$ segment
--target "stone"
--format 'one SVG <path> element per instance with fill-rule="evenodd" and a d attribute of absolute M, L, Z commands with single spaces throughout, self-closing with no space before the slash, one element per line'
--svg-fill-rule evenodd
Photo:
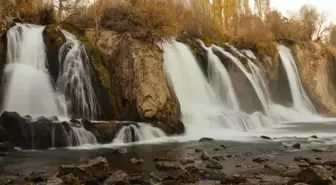
<path fill-rule="evenodd" d="M 336 166 L 336 161 L 325 161 L 324 164 L 326 166 L 330 166 L 335 168 Z"/>
<path fill-rule="evenodd" d="M 301 144 L 300 143 L 296 143 L 292 145 L 293 148 L 300 149 L 301 148 Z"/>
<path fill-rule="evenodd" d="M 109 167 L 106 159 L 102 157 L 97 157 L 97 158 L 90 160 L 86 164 L 62 165 L 59 168 L 58 173 L 58 177 L 61 177 L 69 174 L 73 174 L 73 175 L 81 180 L 88 181 L 95 179 L 105 179 L 108 175 L 108 173 Z"/>
<path fill-rule="evenodd" d="M 223 144 L 221 145 L 220 146 L 220 147 L 226 149 L 227 147 Z"/>
<path fill-rule="evenodd" d="M 221 181 L 225 179 L 226 175 L 225 173 L 221 172 L 212 172 L 214 173 L 210 173 L 209 180 L 217 181 Z"/>
<path fill-rule="evenodd" d="M 227 177 L 219 183 L 222 184 L 239 184 L 247 182 L 247 178 L 245 177 L 241 177 L 243 176 L 237 174 L 232 176 Z"/>
<path fill-rule="evenodd" d="M 119 148 L 118 151 L 119 154 L 125 154 L 129 151 L 125 148 Z"/>
<path fill-rule="evenodd" d="M 219 155 L 212 157 L 212 158 L 218 161 L 225 160 L 224 156 L 220 155 Z"/>
<path fill-rule="evenodd" d="M 180 167 L 178 163 L 171 161 L 159 161 L 157 162 L 156 163 L 156 168 L 159 170 L 176 170 L 180 169 Z"/>
<path fill-rule="evenodd" d="M 204 151 L 202 151 L 201 158 L 203 160 L 209 160 L 210 158 L 206 152 Z"/>
<path fill-rule="evenodd" d="M 81 180 L 77 177 L 75 177 L 72 173 L 68 173 L 70 174 L 67 174 L 61 177 L 61 178 L 63 182 L 63 184 L 66 184 L 77 185 L 81 184 Z"/>
<path fill-rule="evenodd" d="M 270 161 L 269 160 L 269 159 L 261 157 L 256 157 L 258 158 L 255 158 L 251 161 L 258 163 L 262 163 Z"/>
<path fill-rule="evenodd" d="M 195 152 L 198 153 L 204 151 L 202 149 L 196 148 L 195 147 Z"/>
<path fill-rule="evenodd" d="M 214 139 L 212 138 L 204 137 L 200 139 L 199 138 L 199 142 L 203 142 L 214 141 Z"/>
<path fill-rule="evenodd" d="M 263 139 L 269 140 L 272 139 L 270 137 L 266 136 L 262 135 L 264 136 L 259 137 Z"/>
<path fill-rule="evenodd" d="M 298 179 L 302 182 L 309 184 L 316 185 L 328 185 L 333 181 L 332 174 L 326 169 L 322 166 L 314 165 L 316 166 L 311 166 L 301 171 L 298 175 Z"/>
<path fill-rule="evenodd" d="M 130 184 L 146 185 L 150 185 L 149 177 L 146 175 L 138 175 L 134 174 L 136 175 L 129 175 L 129 178 L 128 176 Z"/>
<path fill-rule="evenodd" d="M 310 166 L 310 164 L 303 160 L 299 161 L 298 162 L 298 166 L 302 168 L 306 168 L 306 167 Z"/>
<path fill-rule="evenodd" d="M 169 170 L 165 171 L 160 171 L 152 172 L 148 175 L 151 177 L 155 179 L 156 181 L 161 182 L 168 180 L 172 180 L 177 179 L 180 175 L 180 171 L 178 170 Z"/>
<path fill-rule="evenodd" d="M 118 170 L 114 172 L 113 171 L 112 175 L 111 175 L 105 180 L 103 184 L 106 185 L 129 185 L 130 183 L 129 178 L 127 173 L 121 170 Z"/>
<path fill-rule="evenodd" d="M 220 149 L 218 148 L 214 148 L 214 151 L 220 151 Z"/>
<path fill-rule="evenodd" d="M 179 162 L 184 165 L 194 163 L 195 161 L 195 160 L 188 158 L 182 158 L 184 159 L 180 159 Z"/>
<path fill-rule="evenodd" d="M 158 157 L 156 158 L 155 158 L 152 160 L 156 162 L 161 161 L 167 161 L 167 158 L 165 157 Z"/>
<path fill-rule="evenodd" d="M 62 185 L 63 183 L 62 179 L 55 177 L 50 177 L 47 181 L 46 185 Z"/>
<path fill-rule="evenodd" d="M 308 163 L 312 162 L 310 161 L 312 160 L 306 157 L 298 156 L 294 158 L 294 161 L 300 162 L 298 161 L 304 161 Z"/>
<path fill-rule="evenodd" d="M 215 161 L 209 161 L 206 166 L 206 168 L 215 169 L 222 169 L 223 167 L 219 162 Z"/>
<path fill-rule="evenodd" d="M 47 181 L 48 178 L 47 177 L 45 173 L 41 172 L 35 173 L 37 172 L 34 172 L 32 173 L 26 178 L 30 181 L 36 183 Z"/>
<path fill-rule="evenodd" d="M 286 177 L 296 178 L 300 172 L 302 170 L 298 167 L 294 167 L 296 168 L 292 168 L 285 171 L 281 174 L 281 176 Z"/>
<path fill-rule="evenodd" d="M 233 156 L 230 154 L 226 156 L 229 158 L 231 158 Z"/>
<path fill-rule="evenodd" d="M 311 150 L 316 153 L 324 152 L 325 151 L 321 149 L 317 149 L 315 148 Z"/>
<path fill-rule="evenodd" d="M 311 136 L 311 138 L 317 139 L 319 138 L 315 135 Z"/>
<path fill-rule="evenodd" d="M 141 159 L 131 158 L 130 161 L 131 164 L 143 164 L 144 160 L 143 162 L 143 159 Z"/>
<path fill-rule="evenodd" d="M 322 158 L 320 157 L 315 157 L 316 160 L 322 160 Z"/>

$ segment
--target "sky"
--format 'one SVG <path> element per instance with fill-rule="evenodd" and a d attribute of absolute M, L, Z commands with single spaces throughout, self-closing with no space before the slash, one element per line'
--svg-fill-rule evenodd
<path fill-rule="evenodd" d="M 303 5 L 308 4 L 313 5 L 318 8 L 319 11 L 322 11 L 327 13 L 328 17 L 328 21 L 331 22 L 336 23 L 336 10 L 335 12 L 336 4 L 336 0 L 271 0 L 271 7 L 276 9 L 282 12 L 283 15 L 286 15 L 288 11 L 296 11 Z"/>

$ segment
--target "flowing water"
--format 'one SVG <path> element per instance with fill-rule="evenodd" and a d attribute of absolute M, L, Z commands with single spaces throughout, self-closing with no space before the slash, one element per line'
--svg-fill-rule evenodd
<path fill-rule="evenodd" d="M 69 33 L 70 32 L 62 31 L 66 38 L 66 42 L 61 48 L 59 53 L 60 71 L 57 83 L 58 90 L 65 95 L 67 111 L 67 114 L 75 117 L 89 119 L 91 120 L 98 119 L 99 111 L 99 107 L 95 93 L 92 86 L 91 77 L 91 70 L 90 61 L 85 49 L 85 46 L 81 42 L 77 40 L 75 36 Z"/>
<path fill-rule="evenodd" d="M 55 92 L 51 84 L 51 80 L 47 69 L 46 60 L 45 48 L 42 33 L 45 27 L 25 24 L 18 24 L 11 28 L 7 33 L 8 44 L 7 59 L 7 63 L 5 69 L 5 78 L 6 90 L 4 100 L 3 110 L 12 111 L 16 111 L 22 115 L 41 116 L 65 116 L 61 114 L 62 111 L 58 105 L 55 96 Z"/>
<path fill-rule="evenodd" d="M 56 116 L 65 119 L 73 115 L 88 118 L 96 118 L 98 111 L 96 101 L 91 85 L 88 63 L 89 62 L 83 46 L 66 32 L 68 42 L 62 47 L 62 53 L 61 74 L 55 89 L 52 84 L 55 84 L 50 76 L 48 69 L 43 34 L 44 27 L 35 25 L 25 24 L 18 24 L 7 31 L 7 62 L 4 73 L 5 89 L 4 103 L 2 109 L 4 111 L 12 111 L 17 112 L 21 115 L 29 115 L 35 119 L 41 116 L 48 117 Z M 69 142 L 69 146 L 74 145 L 80 145 L 90 143 L 96 143 L 96 140 L 92 133 L 88 132 L 80 125 L 71 128 L 70 136 L 74 142 Z M 54 128 L 51 132 L 53 146 L 56 137 Z M 65 55 L 64 52 L 66 47 L 71 49 Z M 68 110 L 76 110 L 73 112 L 68 112 Z M 71 102 L 76 102 L 75 107 Z"/>

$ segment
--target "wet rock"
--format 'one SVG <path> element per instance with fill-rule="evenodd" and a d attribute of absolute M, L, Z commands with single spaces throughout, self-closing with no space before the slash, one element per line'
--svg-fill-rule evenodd
<path fill-rule="evenodd" d="M 319 149 L 315 149 L 315 148 L 311 150 L 316 153 L 324 152 L 324 150 Z"/>
<path fill-rule="evenodd" d="M 129 179 L 130 184 L 147 185 L 150 185 L 149 177 L 146 175 L 131 175 L 128 177 Z"/>
<path fill-rule="evenodd" d="M 196 148 L 195 147 L 195 152 L 198 153 L 204 151 L 202 149 Z"/>
<path fill-rule="evenodd" d="M 226 156 L 229 158 L 231 158 L 233 156 L 230 154 Z"/>
<path fill-rule="evenodd" d="M 61 178 L 63 182 L 63 184 L 68 185 L 77 185 L 81 184 L 81 180 L 79 180 L 79 178 L 74 176 L 72 173 L 68 173 L 70 174 L 67 174 L 61 177 Z"/>
<path fill-rule="evenodd" d="M 209 160 L 210 158 L 206 152 L 204 151 L 202 151 L 201 158 L 203 160 Z"/>
<path fill-rule="evenodd" d="M 166 180 L 161 183 L 163 185 L 175 185 L 178 183 L 174 180 Z"/>
<path fill-rule="evenodd" d="M 247 182 L 247 178 L 245 177 L 241 177 L 243 176 L 237 174 L 232 176 L 227 177 L 223 180 L 222 180 L 220 184 L 239 184 Z"/>
<path fill-rule="evenodd" d="M 258 158 L 255 158 L 251 161 L 258 163 L 262 163 L 270 161 L 269 160 L 269 159 L 261 157 L 256 157 Z"/>
<path fill-rule="evenodd" d="M 226 174 L 222 172 L 212 172 L 214 173 L 210 173 L 209 180 L 220 181 L 224 180 L 226 178 Z"/>
<path fill-rule="evenodd" d="M 243 166 L 240 165 L 236 165 L 237 168 L 241 168 Z"/>
<path fill-rule="evenodd" d="M 39 173 L 34 172 L 32 173 L 26 178 L 30 181 L 36 183 L 47 181 L 48 178 L 46 174 L 42 172 L 37 172 Z"/>
<path fill-rule="evenodd" d="M 308 163 L 312 162 L 310 161 L 312 160 L 306 157 L 298 156 L 294 158 L 294 161 L 299 161 L 297 162 L 302 161 L 304 161 Z"/>
<path fill-rule="evenodd" d="M 117 170 L 119 171 L 116 171 L 105 180 L 103 184 L 106 185 L 126 185 L 130 184 L 129 180 L 128 175 L 127 173 L 121 170 Z"/>
<path fill-rule="evenodd" d="M 144 163 L 143 159 L 141 159 L 131 158 L 129 162 L 132 164 L 143 164 Z"/>
<path fill-rule="evenodd" d="M 325 160 L 324 165 L 334 167 L 336 167 L 336 161 L 326 161 Z"/>
<path fill-rule="evenodd" d="M 262 135 L 264 136 L 259 137 L 263 139 L 269 140 L 272 139 L 270 137 L 266 136 Z"/>
<path fill-rule="evenodd" d="M 199 139 L 199 142 L 203 142 L 214 141 L 214 139 L 212 138 L 206 137 L 202 137 L 204 138 Z"/>
<path fill-rule="evenodd" d="M 71 165 L 63 165 L 59 166 L 58 177 L 66 176 L 64 175 L 73 174 L 76 178 L 77 176 L 80 180 L 89 181 L 95 179 L 103 179 L 107 177 L 109 168 L 106 159 L 102 157 L 96 157 L 98 158 L 89 161 L 85 164 Z"/>
<path fill-rule="evenodd" d="M 302 182 L 314 185 L 328 185 L 333 181 L 332 174 L 327 170 L 324 167 L 316 165 L 317 166 L 312 166 L 305 169 L 301 171 L 298 175 L 298 179 Z"/>
<path fill-rule="evenodd" d="M 292 145 L 293 148 L 300 149 L 301 148 L 301 144 L 300 143 L 296 143 Z"/>
<path fill-rule="evenodd" d="M 219 151 L 221 149 L 217 148 L 214 148 L 214 151 Z"/>
<path fill-rule="evenodd" d="M 214 159 L 218 161 L 225 160 L 224 156 L 220 155 L 212 157 Z"/>
<path fill-rule="evenodd" d="M 155 157 L 153 161 L 157 162 L 160 161 L 167 161 L 167 158 L 165 157 L 157 157 L 156 159 Z"/>
<path fill-rule="evenodd" d="M 119 154 L 125 154 L 129 151 L 125 148 L 119 148 L 118 151 Z"/>
<path fill-rule="evenodd" d="M 188 158 L 184 158 L 178 161 L 180 162 L 180 163 L 184 165 L 194 163 L 195 161 L 195 160 Z"/>
<path fill-rule="evenodd" d="M 226 149 L 227 147 L 223 144 L 221 145 L 220 146 L 220 147 Z"/>
<path fill-rule="evenodd" d="M 290 179 L 287 183 L 287 185 L 294 185 L 298 183 L 300 183 L 298 179 L 294 178 L 296 179 Z"/>
<path fill-rule="evenodd" d="M 222 169 L 223 167 L 219 162 L 212 160 L 213 161 L 209 161 L 206 166 L 206 168 L 215 169 Z"/>
<path fill-rule="evenodd" d="M 286 177 L 296 178 L 300 172 L 302 170 L 298 167 L 294 167 L 294 168 L 289 169 L 282 173 L 281 176 Z"/>
<path fill-rule="evenodd" d="M 265 164 L 264 167 L 265 171 L 273 174 L 279 174 L 284 171 L 285 167 L 283 165 L 271 164 Z"/>
<path fill-rule="evenodd" d="M 316 160 L 322 160 L 322 158 L 320 157 L 315 157 Z"/>
<path fill-rule="evenodd" d="M 178 170 L 168 170 L 166 171 L 159 171 L 150 173 L 149 176 L 156 180 L 156 181 L 161 182 L 168 180 L 172 180 L 177 179 L 180 175 L 180 171 Z"/>
<path fill-rule="evenodd" d="M 47 181 L 46 185 L 62 185 L 63 183 L 62 179 L 55 177 L 50 177 Z"/>
<path fill-rule="evenodd" d="M 303 160 L 299 161 L 298 162 L 298 166 L 302 168 L 306 168 L 306 167 L 310 166 L 310 164 Z"/>
<path fill-rule="evenodd" d="M 317 139 L 319 138 L 315 135 L 311 136 L 311 138 L 313 138 Z"/>
<path fill-rule="evenodd" d="M 156 162 L 156 168 L 159 170 L 176 170 L 180 169 L 180 167 L 178 163 L 171 161 L 158 161 L 160 162 Z"/>

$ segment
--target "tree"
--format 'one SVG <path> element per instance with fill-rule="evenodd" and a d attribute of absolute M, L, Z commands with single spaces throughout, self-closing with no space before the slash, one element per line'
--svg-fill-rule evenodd
<path fill-rule="evenodd" d="M 334 46 L 336 46 L 336 26 L 334 26 L 330 32 L 329 37 L 329 43 Z"/>
<path fill-rule="evenodd" d="M 264 19 L 262 18 L 266 18 L 265 17 L 270 10 L 270 0 L 255 0 L 255 6 L 254 4 L 256 13 L 260 18 Z"/>
<path fill-rule="evenodd" d="M 57 10 L 58 14 L 57 15 L 58 20 L 60 21 L 71 16 L 75 11 L 77 9 L 85 6 L 86 1 L 82 0 L 52 0 L 52 2 L 51 2 Z"/>

